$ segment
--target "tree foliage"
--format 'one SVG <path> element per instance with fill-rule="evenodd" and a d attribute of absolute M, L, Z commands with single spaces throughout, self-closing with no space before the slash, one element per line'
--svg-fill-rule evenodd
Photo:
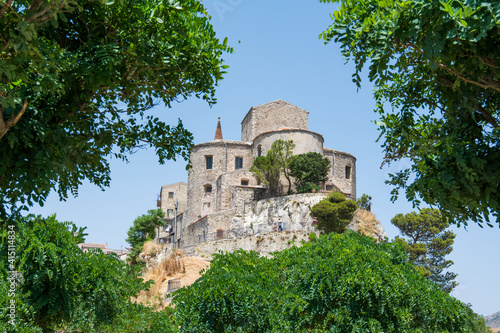
<path fill-rule="evenodd" d="M 174 297 L 175 311 L 174 316 L 181 332 L 480 332 L 473 327 L 480 325 L 477 318 L 467 306 L 441 290 L 435 284 L 421 276 L 407 260 L 405 250 L 401 245 L 393 243 L 376 244 L 372 239 L 352 232 L 344 234 L 323 235 L 313 242 L 306 243 L 300 248 L 295 247 L 274 253 L 271 258 L 261 257 L 255 252 L 240 251 L 215 255 L 210 268 L 194 284 L 178 291 Z"/>
<path fill-rule="evenodd" d="M 452 252 L 454 240 L 456 236 L 452 231 L 446 230 L 449 226 L 449 223 L 445 221 L 438 209 L 424 208 L 419 213 L 413 212 L 406 214 L 397 214 L 390 222 L 397 227 L 405 238 L 397 238 L 398 241 L 404 244 L 409 256 L 409 260 L 419 267 L 422 273 L 431 280 L 437 283 L 444 291 L 449 292 L 458 284 L 454 281 L 457 274 L 445 270 L 453 265 L 453 261 L 444 258 Z"/>
<path fill-rule="evenodd" d="M 0 254 L 0 331 L 5 332 L 52 332 L 56 330 L 87 332 L 148 332 L 150 327 L 162 323 L 168 332 L 170 319 L 142 306 L 131 302 L 131 298 L 141 290 L 147 289 L 149 284 L 137 278 L 137 273 L 115 255 L 105 254 L 99 250 L 84 252 L 76 245 L 83 241 L 83 228 L 77 228 L 71 223 L 61 223 L 52 216 L 47 218 L 29 216 L 16 221 L 1 221 L 14 228 L 2 228 L 0 232 L 1 241 Z M 15 300 L 15 327 L 9 324 L 9 311 L 7 307 L 11 300 Z M 9 252 L 14 253 L 14 259 L 10 260 Z M 12 280 L 17 284 L 12 288 Z"/>
<path fill-rule="evenodd" d="M 292 190 L 291 189 L 291 184 L 289 164 L 293 156 L 293 150 L 295 147 L 293 140 L 283 140 L 279 139 L 274 141 L 268 154 L 273 154 L 273 160 L 280 166 L 281 172 L 288 181 L 288 189 L 287 193 L 290 194 Z"/>
<path fill-rule="evenodd" d="M 338 233 L 345 233 L 348 224 L 352 221 L 353 215 L 357 209 L 356 201 L 351 200 L 347 200 L 343 194 L 339 192 L 333 192 L 326 198 L 322 200 L 311 208 L 310 216 L 318 220 L 318 229 L 325 233 L 329 233 L 333 232 Z"/>
<path fill-rule="evenodd" d="M 330 162 L 327 158 L 316 152 L 308 152 L 308 153 L 296 155 L 291 160 L 289 164 L 290 171 L 290 175 L 295 178 L 295 183 L 297 187 L 297 192 L 302 193 L 309 192 L 313 189 L 320 190 L 319 184 L 326 181 L 328 178 L 328 173 L 330 169 Z"/>
<path fill-rule="evenodd" d="M 407 158 L 412 166 L 391 175 L 389 183 L 394 186 L 392 199 L 396 200 L 400 189 L 404 189 L 409 200 L 417 204 L 422 200 L 437 207 L 448 217 L 453 217 L 458 225 L 469 220 L 480 223 L 489 220 L 490 212 L 500 221 L 500 86 L 500 1 L 457 0 L 443 1 L 432 0 L 388 1 L 365 0 L 319 0 L 323 2 L 341 2 L 340 8 L 334 13 L 334 23 L 319 36 L 327 42 L 333 40 L 340 43 L 343 55 L 356 64 L 353 80 L 359 87 L 361 80 L 359 75 L 363 67 L 369 66 L 368 80 L 375 82 L 376 111 L 382 116 L 379 124 L 385 155 L 384 163 L 392 163 Z M 393 110 L 386 110 L 389 104 Z"/>
<path fill-rule="evenodd" d="M 56 188 L 61 199 L 67 198 L 69 192 L 75 196 L 82 180 L 86 179 L 102 188 L 110 184 L 109 156 L 125 160 L 128 154 L 139 148 L 149 146 L 155 148 L 160 164 L 179 155 L 186 159 L 192 143 L 192 136 L 180 122 L 173 127 L 146 111 L 160 103 L 171 106 L 172 102 L 194 96 L 205 99 L 210 105 L 216 102 L 214 95 L 215 87 L 225 72 L 221 54 L 232 49 L 216 37 L 209 20 L 209 16 L 200 1 L 124 0 L 54 0 L 16 1 L 8 0 L 0 3 L 0 100 L 0 207 L 6 209 L 17 203 L 30 205 L 34 202 L 42 204 L 51 190 Z"/>
<path fill-rule="evenodd" d="M 165 226 L 164 220 L 162 219 L 165 215 L 161 208 L 157 208 L 159 209 L 150 210 L 145 214 L 138 217 L 133 221 L 133 225 L 129 229 L 127 233 L 128 236 L 126 240 L 132 247 L 132 249 L 128 257 L 132 264 L 136 264 L 138 256 L 142 250 L 143 246 L 146 241 L 154 239 L 156 236 L 156 230 L 158 227 Z"/>
<path fill-rule="evenodd" d="M 370 212 L 371 208 L 371 203 L 372 197 L 366 194 L 362 194 L 362 195 L 356 202 L 357 205 L 360 209 L 369 210 Z"/>
<path fill-rule="evenodd" d="M 288 165 L 293 155 L 293 149 L 295 145 L 292 140 L 283 140 L 279 139 L 279 140 L 274 141 L 266 155 L 255 158 L 252 166 L 250 170 L 259 182 L 263 182 L 267 186 L 268 196 L 278 196 L 283 194 L 282 192 L 280 178 L 282 174 L 285 176 L 289 183 L 289 187 L 288 192 L 291 193 L 291 187 L 290 174 Z"/>

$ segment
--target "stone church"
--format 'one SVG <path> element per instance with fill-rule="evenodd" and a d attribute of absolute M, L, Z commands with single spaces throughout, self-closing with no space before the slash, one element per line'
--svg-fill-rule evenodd
<path fill-rule="evenodd" d="M 163 241 L 177 242 L 179 246 L 190 245 L 198 239 L 205 239 L 211 233 L 221 233 L 244 225 L 236 223 L 234 216 L 241 216 L 235 213 L 249 206 L 254 199 L 255 188 L 262 188 L 249 170 L 255 157 L 266 155 L 273 142 L 279 139 L 286 140 L 293 140 L 295 147 L 293 153 L 296 155 L 309 152 L 318 152 L 331 161 L 330 177 L 322 186 L 322 192 L 341 191 L 347 198 L 356 199 L 356 158 L 351 154 L 324 147 L 324 140 L 322 135 L 308 129 L 308 111 L 281 100 L 271 102 L 250 108 L 241 123 L 241 141 L 223 139 L 220 117 L 213 141 L 197 144 L 191 150 L 190 159 L 192 166 L 188 173 L 188 183 L 178 183 L 162 186 L 157 205 L 166 213 L 167 228 L 161 231 L 158 237 Z"/>

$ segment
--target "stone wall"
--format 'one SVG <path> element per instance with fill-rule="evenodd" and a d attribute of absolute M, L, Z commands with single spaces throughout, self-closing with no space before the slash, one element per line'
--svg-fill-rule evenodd
<path fill-rule="evenodd" d="M 184 249 L 187 255 L 195 255 L 210 258 L 212 254 L 218 253 L 219 251 L 230 252 L 240 249 L 248 251 L 255 251 L 265 256 L 270 256 L 270 253 L 283 250 L 295 246 L 300 247 L 303 242 L 307 242 L 312 232 L 300 231 L 283 231 L 281 232 L 272 232 L 267 234 L 247 236 L 213 241 L 188 247 Z"/>
<path fill-rule="evenodd" d="M 262 133 L 255 138 L 252 149 L 254 157 L 257 157 L 260 150 L 261 156 L 265 156 L 270 149 L 273 143 L 277 140 L 293 140 L 295 147 L 292 154 L 296 155 L 311 152 L 323 153 L 323 138 L 320 134 L 305 130 L 289 129 L 276 130 L 278 131 Z"/>
<path fill-rule="evenodd" d="M 313 194 L 314 193 L 292 195 L 283 197 L 272 198 L 256 201 L 249 200 L 253 189 L 240 186 L 235 186 L 232 191 L 236 197 L 234 201 L 235 205 L 234 208 L 205 216 L 188 225 L 184 228 L 183 239 L 183 246 L 187 246 L 207 240 L 212 240 L 216 238 L 215 234 L 219 231 L 236 235 L 261 233 L 262 234 L 275 231 L 278 222 L 283 222 L 285 226 L 285 231 L 296 231 L 313 230 L 312 225 L 313 219 L 309 214 L 311 207 L 323 199 L 327 195 L 321 193 Z"/>
<path fill-rule="evenodd" d="M 160 198 L 159 206 L 165 214 L 165 218 L 171 219 L 174 217 L 173 214 L 175 210 L 175 204 L 177 199 L 178 203 L 178 207 L 177 209 L 178 213 L 185 212 L 187 205 L 187 183 L 181 182 L 167 185 L 161 187 Z M 172 193 L 172 197 L 170 197 L 169 193 Z"/>
<path fill-rule="evenodd" d="M 253 162 L 251 155 L 251 145 L 242 142 L 223 140 L 217 140 L 211 142 L 197 145 L 192 148 L 190 159 L 193 167 L 189 170 L 188 177 L 188 185 L 187 190 L 189 194 L 187 206 L 186 219 L 189 223 L 196 220 L 198 217 L 210 214 L 216 212 L 217 196 L 217 181 L 221 175 L 235 170 L 235 157 L 243 157 L 243 169 L 249 169 Z M 212 169 L 207 169 L 206 164 L 206 157 L 212 156 Z M 207 191 L 207 187 L 211 187 L 211 191 Z"/>
<path fill-rule="evenodd" d="M 335 151 L 333 155 L 334 161 L 333 176 L 333 182 L 343 193 L 350 194 L 350 199 L 356 200 L 356 158 L 350 154 L 342 152 Z M 347 178 L 346 171 L 347 166 L 350 168 L 349 173 L 349 178 Z"/>
<path fill-rule="evenodd" d="M 253 175 L 249 170 L 246 168 L 227 173 L 221 175 L 217 181 L 217 196 L 216 211 L 219 211 L 229 209 L 235 207 L 236 203 L 233 202 L 233 200 L 239 200 L 238 197 L 235 197 L 232 189 L 236 186 L 241 186 L 242 181 L 244 180 L 248 181 L 248 186 L 252 187 L 257 185 L 257 182 Z M 251 192 L 253 193 L 253 189 Z"/>
<path fill-rule="evenodd" d="M 285 128 L 291 128 L 308 130 L 308 112 L 296 106 L 281 100 L 276 101 L 257 106 L 252 107 L 242 121 L 242 134 L 241 141 L 252 142 L 255 137 L 262 133 Z"/>
<path fill-rule="evenodd" d="M 280 251 L 295 246 L 301 246 L 303 242 L 309 241 L 311 233 L 315 233 L 317 237 L 320 232 L 312 230 L 286 230 L 284 231 L 274 231 L 262 232 L 247 236 L 236 236 L 223 239 L 214 240 L 185 247 L 184 250 L 189 255 L 194 255 L 203 256 L 209 258 L 211 255 L 220 251 L 234 251 L 240 249 L 248 251 L 255 251 L 268 257 L 271 252 Z M 371 212 L 364 210 L 357 210 L 352 221 L 346 228 L 373 238 L 378 242 L 384 242 L 387 238 L 384 228 Z"/>

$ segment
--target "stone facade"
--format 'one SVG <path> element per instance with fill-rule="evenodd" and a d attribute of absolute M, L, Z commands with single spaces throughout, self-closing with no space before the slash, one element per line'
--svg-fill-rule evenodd
<path fill-rule="evenodd" d="M 188 173 L 188 183 L 183 193 L 180 189 L 175 192 L 184 195 L 185 206 L 178 206 L 178 214 L 182 213 L 182 226 L 176 237 L 176 241 L 187 246 L 207 237 L 215 238 L 222 235 L 224 230 L 249 228 L 248 212 L 249 207 L 254 207 L 256 203 L 252 201 L 254 197 L 254 189 L 261 188 L 249 170 L 255 157 L 266 155 L 275 140 L 293 140 L 295 144 L 294 155 L 316 151 L 331 160 L 330 178 L 322 186 L 324 192 L 340 191 L 352 199 L 356 199 L 356 159 L 352 155 L 324 147 L 322 135 L 308 130 L 308 112 L 286 102 L 280 100 L 253 107 L 248 111 L 241 124 L 241 141 L 223 140 L 220 118 L 213 141 L 196 145 L 191 149 L 190 159 L 192 166 Z M 162 209 L 171 209 L 164 197 L 170 192 L 171 186 L 186 183 L 178 183 L 162 187 L 160 201 Z M 267 231 L 273 231 L 273 222 L 268 222 Z M 255 221 L 259 225 L 263 223 Z"/>
<path fill-rule="evenodd" d="M 163 242 L 172 242 L 173 240 L 174 229 L 176 225 L 178 230 L 177 234 L 180 238 L 180 230 L 183 230 L 180 226 L 182 222 L 183 214 L 187 207 L 187 192 L 188 184 L 181 182 L 163 186 L 162 187 L 157 202 L 157 207 L 161 208 L 165 215 L 166 226 L 157 230 L 156 240 Z"/>

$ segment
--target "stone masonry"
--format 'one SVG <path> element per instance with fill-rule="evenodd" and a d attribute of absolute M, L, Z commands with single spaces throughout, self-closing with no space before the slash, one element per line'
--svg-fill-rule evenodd
<path fill-rule="evenodd" d="M 188 184 L 178 183 L 162 187 L 159 205 L 166 212 L 172 207 L 163 203 L 168 201 L 164 197 L 170 193 L 169 186 L 181 184 L 174 192 L 183 204 L 178 206 L 177 214 L 181 214 L 182 223 L 177 225 L 178 230 L 174 241 L 187 247 L 205 237 L 222 236 L 227 230 L 247 227 L 248 218 L 242 210 L 256 204 L 253 200 L 254 189 L 261 188 L 249 170 L 255 157 L 266 155 L 273 142 L 279 139 L 286 140 L 293 140 L 295 144 L 294 155 L 316 151 L 331 160 L 330 178 L 322 185 L 322 192 L 340 191 L 350 198 L 356 200 L 356 158 L 350 154 L 322 146 L 324 142 L 323 136 L 308 129 L 308 112 L 284 101 L 276 101 L 253 107 L 248 111 L 241 124 L 241 141 L 227 140 L 223 139 L 221 123 L 219 119 L 213 141 L 196 145 L 191 149 L 190 159 L 192 166 L 188 173 Z"/>

